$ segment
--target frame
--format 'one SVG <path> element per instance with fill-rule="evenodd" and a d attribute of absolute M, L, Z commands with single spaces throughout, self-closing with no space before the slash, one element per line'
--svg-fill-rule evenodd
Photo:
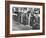
<path fill-rule="evenodd" d="M 35 3 L 35 2 L 22 2 L 22 1 L 20 2 L 20 1 L 5 1 L 5 37 L 18 37 L 18 36 L 33 36 L 33 35 L 44 35 L 45 34 L 45 6 L 44 3 Z M 39 16 L 40 15 L 40 18 L 39 18 L 41 21 L 39 21 L 41 23 L 39 24 L 40 26 L 37 26 L 35 27 L 35 26 L 31 26 L 32 29 L 30 30 L 29 29 L 27 30 L 28 27 L 30 27 L 30 26 L 27 26 L 27 24 L 31 25 L 32 24 L 33 25 L 32 23 L 35 23 L 35 22 L 31 22 L 31 24 L 29 24 L 30 22 L 26 21 L 23 22 L 21 18 L 21 21 L 20 20 L 16 22 L 18 22 L 24 25 L 25 25 L 24 28 L 26 28 L 26 31 L 23 31 L 23 32 L 20 29 L 17 29 L 17 30 L 15 29 L 15 30 L 13 29 L 14 33 L 11 32 L 12 29 L 11 26 L 12 24 L 11 23 L 13 23 L 14 24 L 15 22 L 14 21 L 13 22 L 11 17 L 13 17 L 15 19 L 16 16 L 20 14 L 16 14 L 16 13 L 20 13 L 21 14 L 21 16 L 23 18 L 23 16 L 25 17 L 25 15 L 27 15 L 27 13 L 24 11 L 23 10 L 25 10 L 26 9 L 27 12 L 30 9 L 30 11 L 32 12 L 31 10 L 32 10 L 33 7 L 33 14 L 31 13 L 32 16 L 34 14 L 34 16 L 37 15 Z M 16 9 L 21 9 L 21 10 L 19 10 L 19 12 L 18 11 L 16 11 Z M 42 30 L 41 31 L 37 31 L 42 28 Z M 36 27 L 39 27 L 38 29 Z M 24 12 L 22 13 L 22 11 Z M 25 14 L 23 15 L 23 13 Z M 30 18 L 32 17 L 30 16 Z M 15 8 L 15 11 L 14 11 Z M 28 16 L 27 17 L 29 18 Z M 11 11 L 13 11 L 11 12 Z M 12 12 L 14 12 L 12 13 Z M 30 14 L 30 13 L 28 12 Z M 14 15 L 12 16 L 12 15 Z M 18 18 L 18 19 L 20 19 Z M 31 21 L 29 20 L 29 21 Z M 15 27 L 16 28 L 16 26 Z M 32 31 L 32 30 L 34 30 Z M 17 32 L 17 31 L 19 31 Z M 27 32 L 27 31 L 29 31 Z M 33 31 L 35 31 L 33 32 Z M 16 11 L 16 12 L 15 11 Z M 21 13 L 20 12 L 21 12 Z M 21 13 L 22 13 L 22 14 Z M 11 16 L 10 16 L 11 15 Z M 23 16 L 22 16 L 23 15 Z M 19 16 L 18 16 L 19 17 Z M 17 18 L 16 18 L 17 19 Z M 31 19 L 32 20 L 32 19 Z M 22 23 L 21 23 L 22 22 Z M 28 23 L 27 23 L 28 22 Z M 14 27 L 13 27 L 14 28 Z M 20 27 L 21 28 L 21 27 Z M 24 29 L 25 30 L 25 29 Z M 15 30 L 16 30 L 16 31 Z M 20 30 L 20 31 L 19 30 Z M 18 33 L 19 32 L 19 33 Z"/>

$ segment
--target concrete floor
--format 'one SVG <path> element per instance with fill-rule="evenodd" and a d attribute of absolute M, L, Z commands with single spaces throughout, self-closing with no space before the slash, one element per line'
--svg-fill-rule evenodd
<path fill-rule="evenodd" d="M 14 31 L 25 30 L 31 30 L 32 28 L 32 27 L 28 25 L 24 25 L 19 23 L 14 20 L 11 22 L 13 22 L 12 25 L 12 30 Z"/>

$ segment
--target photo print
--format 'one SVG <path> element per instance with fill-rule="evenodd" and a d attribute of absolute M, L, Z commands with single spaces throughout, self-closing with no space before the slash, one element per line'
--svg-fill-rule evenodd
<path fill-rule="evenodd" d="M 40 15 L 39 17 L 40 13 L 40 8 L 33 8 L 29 7 L 31 8 L 25 7 L 12 7 L 12 15 L 13 13 L 12 18 L 12 29 L 13 31 L 17 31 L 21 30 L 19 31 L 26 30 L 39 30 L 40 28 Z"/>

